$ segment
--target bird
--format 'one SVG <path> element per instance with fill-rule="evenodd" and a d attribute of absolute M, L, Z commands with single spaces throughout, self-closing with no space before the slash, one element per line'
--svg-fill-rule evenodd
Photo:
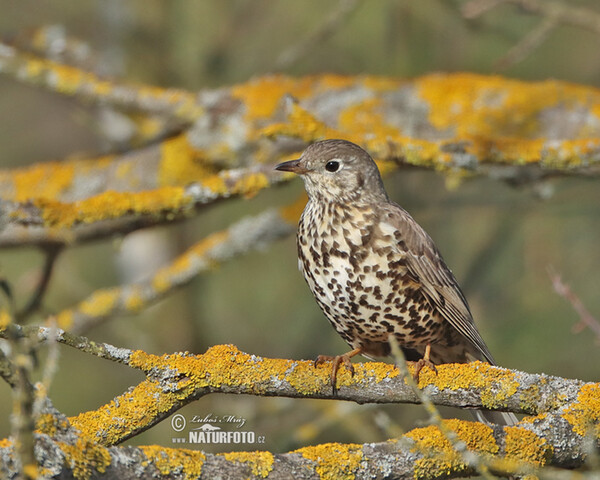
<path fill-rule="evenodd" d="M 494 365 L 494 359 L 476 327 L 468 303 L 457 281 L 431 238 L 407 211 L 388 197 L 377 166 L 367 151 L 352 142 L 340 139 L 329 139 L 310 144 L 297 159 L 277 164 L 274 169 L 284 172 L 292 172 L 302 177 L 309 198 L 300 219 L 297 234 L 298 266 L 323 313 L 352 350 L 346 354 L 334 356 L 318 355 L 315 365 L 332 361 L 331 381 L 334 393 L 338 369 L 342 364 L 353 374 L 354 370 L 350 359 L 359 354 L 371 359 L 389 356 L 391 352 L 389 337 L 394 337 L 408 361 L 416 362 L 415 376 L 417 380 L 422 368 L 428 367 L 437 372 L 435 365 L 447 363 L 465 363 L 478 360 Z M 517 420 L 513 413 L 483 410 L 472 412 L 480 422 L 508 425 L 516 424 Z"/>

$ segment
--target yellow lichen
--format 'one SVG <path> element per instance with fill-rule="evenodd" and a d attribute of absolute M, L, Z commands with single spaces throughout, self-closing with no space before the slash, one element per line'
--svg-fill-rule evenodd
<path fill-rule="evenodd" d="M 343 133 L 331 128 L 294 102 L 291 107 L 286 123 L 278 123 L 270 125 L 262 130 L 259 134 L 269 137 L 273 137 L 281 135 L 297 137 L 307 142 L 329 138 L 343 138 Z"/>
<path fill-rule="evenodd" d="M 60 312 L 56 316 L 56 322 L 58 327 L 68 331 L 73 325 L 74 319 L 74 312 L 71 308 Z"/>
<path fill-rule="evenodd" d="M 194 181 L 199 181 L 208 176 L 215 174 L 217 170 L 214 166 L 210 165 L 202 152 L 192 147 L 185 133 L 161 142 L 161 158 L 158 176 L 159 180 L 159 185 L 163 186 L 182 185 L 186 185 Z"/>
<path fill-rule="evenodd" d="M 66 190 L 71 186 L 75 171 L 73 163 L 68 162 L 64 163 L 58 162 L 47 162 L 42 164 L 37 164 L 27 168 L 17 170 L 12 173 L 15 189 L 14 200 L 20 202 L 35 198 L 41 198 L 53 199 L 57 198 Z"/>
<path fill-rule="evenodd" d="M 582 436 L 588 435 L 592 435 L 596 438 L 600 438 L 600 384 L 584 384 L 581 388 L 577 398 L 577 402 L 570 406 L 562 416 L 572 425 L 574 432 Z"/>
<path fill-rule="evenodd" d="M 86 480 L 92 477 L 95 472 L 104 473 L 111 462 L 111 458 L 110 454 L 106 448 L 98 444 L 83 436 L 80 436 L 74 445 L 58 442 L 57 444 L 65 455 L 65 460 L 69 465 L 73 473 L 74 478 L 78 480 Z"/>
<path fill-rule="evenodd" d="M 224 385 L 235 386 L 242 385 L 257 393 L 262 393 L 264 389 L 263 385 L 274 378 L 282 380 L 293 362 L 287 360 L 269 359 L 262 359 L 241 352 L 231 345 L 221 345 L 210 348 L 204 355 L 197 356 L 182 354 L 157 356 L 148 354 L 142 351 L 135 351 L 131 354 L 129 365 L 148 373 L 156 369 L 174 372 L 177 384 L 164 391 L 157 382 L 148 379 L 97 410 L 83 413 L 69 419 L 73 426 L 104 445 L 114 445 L 132 432 L 152 423 L 162 413 L 171 411 L 173 407 L 199 390 L 208 386 L 219 387 Z"/>
<path fill-rule="evenodd" d="M 164 393 L 156 383 L 149 380 L 145 380 L 132 389 L 126 392 L 102 407 L 94 411 L 84 412 L 74 417 L 68 418 L 71 425 L 79 430 L 86 436 L 105 446 L 112 446 L 121 441 L 132 432 L 149 424 L 156 418 L 158 414 L 171 408 L 178 397 L 175 393 L 172 397 Z"/>
<path fill-rule="evenodd" d="M 256 477 L 266 478 L 273 469 L 274 458 L 272 453 L 267 451 L 257 451 L 253 452 L 232 452 L 223 454 L 224 458 L 228 461 L 248 464 L 250 466 L 252 474 Z"/>
<path fill-rule="evenodd" d="M 577 163 L 577 159 L 588 142 L 585 130 L 580 133 L 582 138 L 574 140 L 575 149 L 568 145 L 573 140 L 560 140 L 557 148 L 549 148 L 549 142 L 540 135 L 542 114 L 547 110 L 559 108 L 571 109 L 578 107 L 588 108 L 598 116 L 600 112 L 600 93 L 596 90 L 562 82 L 552 81 L 529 83 L 493 76 L 486 76 L 464 73 L 449 75 L 436 74 L 423 77 L 416 82 L 419 94 L 430 106 L 429 120 L 434 127 L 453 139 L 468 139 L 467 151 L 481 158 L 493 159 L 500 158 L 504 161 L 523 163 L 538 161 L 544 157 L 556 162 L 556 166 Z"/>
<path fill-rule="evenodd" d="M 250 175 L 249 175 L 242 178 L 234 184 L 231 190 L 231 194 L 236 194 L 243 195 L 247 199 L 254 197 L 259 191 L 269 186 L 270 184 L 267 176 L 263 173 L 255 173 Z"/>
<path fill-rule="evenodd" d="M 145 303 L 142 289 L 137 286 L 132 286 L 128 291 L 124 300 L 126 309 L 133 312 L 139 312 L 145 305 Z"/>
<path fill-rule="evenodd" d="M 36 424 L 36 429 L 40 432 L 53 437 L 57 434 L 59 430 L 66 430 L 69 426 L 69 422 L 65 419 L 63 419 L 49 413 L 41 413 L 37 419 Z"/>
<path fill-rule="evenodd" d="M 90 223 L 122 217 L 127 214 L 150 215 L 177 211 L 191 205 L 192 198 L 185 194 L 185 190 L 181 187 L 163 187 L 155 190 L 140 192 L 122 192 L 108 191 L 92 197 L 70 203 L 65 203 L 43 198 L 35 198 L 33 202 L 41 211 L 46 226 L 61 228 L 68 228 L 77 223 Z"/>
<path fill-rule="evenodd" d="M 8 310 L 4 309 L 5 308 L 0 308 L 0 330 L 6 328 L 12 322 L 12 318 Z"/>
<path fill-rule="evenodd" d="M 310 446 L 302 448 L 292 453 L 300 453 L 304 458 L 315 462 L 315 470 L 321 479 L 349 480 L 354 479 L 363 459 L 362 445 L 353 444 L 345 444 L 331 443 L 315 446 Z"/>
<path fill-rule="evenodd" d="M 552 448 L 545 439 L 540 437 L 533 432 L 523 428 L 506 426 L 503 430 L 506 432 L 505 443 L 506 459 L 509 461 L 515 461 L 519 463 L 528 463 L 538 467 L 544 466 L 552 453 Z"/>
<path fill-rule="evenodd" d="M 78 308 L 83 314 L 96 317 L 97 316 L 104 316 L 114 309 L 121 293 L 118 288 L 110 288 L 108 289 L 99 290 L 93 293 L 86 299 L 79 304 Z"/>
<path fill-rule="evenodd" d="M 290 77 L 278 75 L 261 77 L 233 87 L 231 91 L 232 96 L 242 101 L 246 107 L 246 115 L 248 119 L 258 119 L 270 117 L 281 103 L 284 95 L 290 95 L 296 98 L 301 99 L 310 94 L 313 87 L 313 80 L 308 77 L 301 79 L 294 79 Z"/>
<path fill-rule="evenodd" d="M 423 369 L 419 377 L 419 387 L 423 388 L 430 383 L 441 389 L 456 390 L 462 388 L 475 388 L 481 392 L 481 399 L 484 407 L 492 409 L 505 406 L 504 401 L 516 392 L 519 385 L 514 373 L 508 370 L 495 367 L 483 362 L 474 362 L 467 364 L 449 365 L 439 365 L 437 374 L 429 369 Z"/>
<path fill-rule="evenodd" d="M 11 448 L 13 445 L 13 441 L 7 438 L 2 438 L 4 439 L 0 439 L 0 448 Z"/>
<path fill-rule="evenodd" d="M 177 474 L 181 476 L 176 478 L 191 479 L 195 479 L 200 477 L 203 465 L 205 461 L 206 457 L 201 451 L 197 451 L 185 449 L 174 449 L 157 446 L 141 446 L 140 448 L 148 459 L 159 471 L 163 475 L 172 477 Z"/>
<path fill-rule="evenodd" d="M 467 466 L 461 454 L 456 450 L 448 436 L 437 426 L 414 429 L 404 436 L 414 441 L 411 451 L 419 453 L 424 456 L 415 462 L 415 472 L 416 478 L 428 478 L 427 472 L 435 471 L 449 473 L 467 470 Z M 479 423 L 451 419 L 444 421 L 444 426 L 456 435 L 458 440 L 464 442 L 469 450 L 480 455 L 494 455 L 500 450 L 494 438 L 492 427 Z"/>

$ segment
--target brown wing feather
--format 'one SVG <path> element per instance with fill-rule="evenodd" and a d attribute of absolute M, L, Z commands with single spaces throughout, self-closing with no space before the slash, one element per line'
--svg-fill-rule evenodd
<path fill-rule="evenodd" d="M 494 364 L 493 358 L 475 325 L 466 299 L 453 274 L 445 263 L 433 241 L 417 222 L 399 205 L 390 203 L 385 205 L 381 220 L 390 224 L 399 232 L 399 241 L 398 246 L 406 260 L 408 270 L 414 278 L 415 282 L 421 285 L 424 294 L 432 305 L 464 338 L 470 342 L 481 355 L 482 359 Z"/>

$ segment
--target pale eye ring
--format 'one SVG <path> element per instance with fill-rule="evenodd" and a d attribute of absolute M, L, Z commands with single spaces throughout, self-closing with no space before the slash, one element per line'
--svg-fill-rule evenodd
<path fill-rule="evenodd" d="M 335 172 L 339 169 L 340 163 L 337 161 L 333 160 L 326 163 L 325 168 L 328 172 Z"/>

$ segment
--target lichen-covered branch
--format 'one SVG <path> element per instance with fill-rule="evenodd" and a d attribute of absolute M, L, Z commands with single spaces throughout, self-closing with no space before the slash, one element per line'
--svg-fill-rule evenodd
<path fill-rule="evenodd" d="M 269 209 L 261 214 L 244 218 L 224 230 L 212 234 L 197 243 L 175 259 L 172 263 L 156 272 L 152 277 L 145 281 L 106 289 L 97 290 L 76 306 L 59 312 L 56 317 L 59 326 L 74 332 L 79 332 L 89 329 L 108 317 L 121 313 L 138 313 L 149 305 L 172 293 L 175 289 L 187 284 L 201 273 L 205 272 L 220 263 L 253 250 L 265 248 L 273 242 L 293 233 L 295 229 L 294 219 L 286 218 L 287 209 Z"/>
<path fill-rule="evenodd" d="M 27 167 L 0 171 L 0 246 L 43 244 L 71 244 L 177 220 L 197 214 L 202 205 L 233 196 L 249 196 L 289 178 L 272 171 L 272 164 L 298 154 L 308 142 L 328 137 L 346 138 L 366 147 L 379 162 L 383 174 L 403 164 L 438 170 L 458 178 L 476 175 L 486 175 L 513 182 L 530 182 L 549 175 L 564 174 L 594 175 L 600 173 L 600 92 L 594 88 L 553 81 L 531 83 L 464 73 L 429 75 L 410 80 L 371 76 L 349 77 L 326 75 L 298 78 L 283 76 L 260 77 L 232 87 L 173 96 L 171 91 L 130 86 L 132 103 L 148 101 L 190 113 L 190 125 L 185 131 L 154 145 L 116 155 L 42 163 Z M 92 91 L 100 100 L 118 89 L 111 84 L 105 86 L 92 74 L 42 59 L 36 59 L 6 46 L 0 49 L 0 72 L 22 75 L 23 81 L 39 81 L 60 93 L 86 99 Z"/>
<path fill-rule="evenodd" d="M 107 104 L 124 109 L 141 111 L 148 114 L 159 114 L 176 117 L 188 121 L 194 120 L 203 112 L 193 93 L 178 89 L 164 89 L 141 85 L 130 85 L 101 78 L 93 73 L 32 54 L 23 52 L 5 43 L 0 43 L 0 73 L 11 76 L 21 82 L 44 88 L 62 95 L 71 96 L 89 102 Z"/>
<path fill-rule="evenodd" d="M 284 478 L 292 469 L 303 473 L 298 478 L 372 478 L 373 472 L 388 471 L 386 478 L 447 478 L 475 472 L 475 464 L 465 463 L 465 456 L 452 445 L 444 431 L 450 431 L 492 471 L 519 473 L 547 465 L 571 468 L 583 465 L 590 439 L 600 448 L 600 384 L 513 371 L 480 363 L 438 366 L 438 375 L 426 370 L 422 372 L 419 385 L 435 404 L 479 408 L 497 408 L 536 415 L 524 419 L 515 427 L 492 427 L 475 422 L 445 420 L 443 431 L 437 426 L 415 429 L 401 438 L 378 444 L 358 445 L 327 444 L 284 454 L 260 452 L 217 455 L 158 447 L 116 448 L 118 444 L 155 424 L 182 406 L 209 393 L 228 393 L 309 398 L 332 398 L 327 365 L 313 366 L 312 362 L 262 358 L 244 353 L 229 345 L 212 347 L 203 355 L 181 354 L 158 356 L 87 341 L 58 330 L 52 335 L 57 341 L 96 355 L 123 363 L 146 373 L 146 380 L 95 411 L 86 412 L 67 420 L 58 413 L 42 415 L 38 427 L 36 455 L 41 467 L 64 477 L 78 469 L 77 479 L 116 474 L 129 475 L 132 461 L 148 477 L 158 467 L 169 478 L 179 478 L 182 468 L 190 468 L 185 478 L 210 478 L 218 468 L 231 473 L 228 478 L 260 477 L 263 473 L 271 478 Z M 354 378 L 344 370 L 338 377 L 338 399 L 367 403 L 413 403 L 419 400 L 394 366 L 380 363 L 357 364 Z M 10 440 L 0 441 L 0 455 L 5 469 L 10 469 L 14 446 Z M 47 338 L 50 330 L 28 327 L 16 333 L 38 340 Z"/>
<path fill-rule="evenodd" d="M 122 192 L 110 191 L 72 202 L 61 202 L 41 197 L 30 201 L 18 202 L 0 200 L 0 219 L 5 218 L 8 224 L 0 227 L 0 247 L 16 247 L 28 245 L 46 245 L 51 248 L 92 240 L 118 234 L 122 235 L 138 229 L 181 220 L 195 214 L 201 207 L 226 198 L 240 196 L 251 197 L 261 189 L 287 179 L 269 167 L 254 166 L 249 168 L 226 170 L 210 176 L 199 182 L 191 183 L 184 187 L 168 186 L 149 191 Z"/>

